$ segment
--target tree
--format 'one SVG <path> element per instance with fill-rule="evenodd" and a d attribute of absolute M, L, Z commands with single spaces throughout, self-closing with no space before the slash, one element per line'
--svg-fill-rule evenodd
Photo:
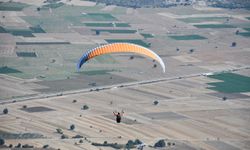
<path fill-rule="evenodd" d="M 1 138 L 0 139 L 0 145 L 4 145 L 5 144 L 5 140 Z"/>
<path fill-rule="evenodd" d="M 237 36 L 239 34 L 239 30 L 238 29 L 235 33 Z"/>
<path fill-rule="evenodd" d="M 154 63 L 153 68 L 156 68 L 157 66 L 157 64 L 155 64 Z"/>
<path fill-rule="evenodd" d="M 57 133 L 62 134 L 63 134 L 63 133 L 62 129 L 58 128 L 56 129 Z"/>
<path fill-rule="evenodd" d="M 74 130 L 75 129 L 75 125 L 73 124 L 70 126 L 70 130 Z"/>
<path fill-rule="evenodd" d="M 129 149 L 134 147 L 134 142 L 131 140 L 129 140 L 126 145 L 126 148 Z"/>
<path fill-rule="evenodd" d="M 81 108 L 84 110 L 86 110 L 90 108 L 86 105 L 85 105 Z"/>
<path fill-rule="evenodd" d="M 194 49 L 190 49 L 189 52 L 192 53 L 194 52 Z"/>
<path fill-rule="evenodd" d="M 130 56 L 130 60 L 134 59 L 134 56 Z"/>
<path fill-rule="evenodd" d="M 14 147 L 17 148 L 21 148 L 22 144 L 21 146 L 21 143 L 18 143 L 18 145 Z"/>
<path fill-rule="evenodd" d="M 61 139 L 68 139 L 68 136 L 64 134 L 61 136 Z"/>
<path fill-rule="evenodd" d="M 23 105 L 23 109 L 26 109 L 27 107 L 27 105 Z"/>
<path fill-rule="evenodd" d="M 159 141 L 155 143 L 154 147 L 165 147 L 166 145 L 164 140 L 162 139 L 163 140 L 159 140 Z"/>
<path fill-rule="evenodd" d="M 8 114 L 8 109 L 6 107 L 3 111 L 3 114 Z"/>
<path fill-rule="evenodd" d="M 152 103 L 155 105 L 157 105 L 159 102 L 157 100 Z"/>
<path fill-rule="evenodd" d="M 134 145 L 138 145 L 143 143 L 138 139 L 137 138 L 134 142 Z"/>
<path fill-rule="evenodd" d="M 47 144 L 42 147 L 45 149 L 49 147 L 50 146 Z"/>
<path fill-rule="evenodd" d="M 38 6 L 37 11 L 40 11 L 40 7 L 39 8 Z"/>
<path fill-rule="evenodd" d="M 227 100 L 227 97 L 225 96 L 221 99 L 223 99 L 223 101 Z"/>
<path fill-rule="evenodd" d="M 72 102 L 72 103 L 76 103 L 78 101 L 74 99 Z"/>
<path fill-rule="evenodd" d="M 230 46 L 235 47 L 236 46 L 236 42 L 232 42 L 232 45 Z"/>

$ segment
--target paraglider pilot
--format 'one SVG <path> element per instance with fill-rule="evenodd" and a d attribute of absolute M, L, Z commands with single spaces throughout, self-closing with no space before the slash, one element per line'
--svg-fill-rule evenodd
<path fill-rule="evenodd" d="M 122 117 L 124 113 L 123 109 L 121 113 L 119 112 L 113 112 L 113 113 L 116 117 L 116 122 L 119 123 L 121 122 L 121 117 Z"/>

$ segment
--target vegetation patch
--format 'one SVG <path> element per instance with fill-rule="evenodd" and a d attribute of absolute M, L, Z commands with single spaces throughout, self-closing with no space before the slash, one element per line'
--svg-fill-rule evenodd
<path fill-rule="evenodd" d="M 228 17 L 188 17 L 190 18 L 185 18 L 177 19 L 186 23 L 198 23 L 210 21 L 224 21 L 230 18 Z"/>
<path fill-rule="evenodd" d="M 152 38 L 155 37 L 151 34 L 147 33 L 139 33 L 145 38 Z"/>
<path fill-rule="evenodd" d="M 44 138 L 44 136 L 40 134 L 34 133 L 11 133 L 3 131 L 0 130 L 0 138 L 7 139 L 31 139 Z"/>
<path fill-rule="evenodd" d="M 113 16 L 111 14 L 105 13 L 88 13 L 83 15 L 85 16 L 85 17 L 93 20 L 100 21 L 116 21 L 117 19 Z"/>
<path fill-rule="evenodd" d="M 20 11 L 24 9 L 25 7 L 29 6 L 29 5 L 22 3 L 18 2 L 14 2 L 8 1 L 10 2 L 0 2 L 0 11 Z"/>
<path fill-rule="evenodd" d="M 194 25 L 195 27 L 200 28 L 237 28 L 235 26 L 227 24 L 201 24 L 199 25 Z"/>
<path fill-rule="evenodd" d="M 235 93 L 246 92 L 250 92 L 250 77 L 237 74 L 231 73 L 220 73 L 222 74 L 211 75 L 207 77 L 220 80 L 222 80 L 222 82 L 218 82 L 208 83 L 208 85 L 214 86 L 208 88 L 210 89 L 224 93 Z"/>
<path fill-rule="evenodd" d="M 36 53 L 34 52 L 16 52 L 17 56 L 20 57 L 37 57 Z"/>
<path fill-rule="evenodd" d="M 30 29 L 32 32 L 33 33 L 47 33 L 40 27 L 42 26 L 36 25 L 38 26 L 30 27 Z"/>
<path fill-rule="evenodd" d="M 80 72 L 80 73 L 91 76 L 94 75 L 103 75 L 110 74 L 108 73 L 115 71 L 113 70 L 89 70 L 91 71 L 86 71 Z"/>
<path fill-rule="evenodd" d="M 35 36 L 31 33 L 33 32 L 27 29 L 6 29 L 8 33 L 10 33 L 15 36 L 31 37 L 33 37 Z"/>
<path fill-rule="evenodd" d="M 245 37 L 250 37 L 250 32 L 240 32 L 237 34 Z"/>
<path fill-rule="evenodd" d="M 70 44 L 70 42 L 16 42 L 16 45 L 54 45 L 57 44 L 55 45 L 60 44 Z"/>
<path fill-rule="evenodd" d="M 130 43 L 136 44 L 149 48 L 151 44 L 149 43 L 147 43 L 139 39 L 104 39 L 109 43 L 123 43 L 121 42 Z"/>
<path fill-rule="evenodd" d="M 2 67 L 0 67 L 0 74 L 4 74 L 15 73 L 22 73 L 22 72 L 13 68 L 10 68 L 6 66 Z"/>
<path fill-rule="evenodd" d="M 176 35 L 174 36 L 168 36 L 171 38 L 177 40 L 199 40 L 208 39 L 204 37 L 199 35 Z"/>
<path fill-rule="evenodd" d="M 115 26 L 118 27 L 132 27 L 127 23 L 115 23 Z"/>
<path fill-rule="evenodd" d="M 56 110 L 47 107 L 39 106 L 37 107 L 31 107 L 23 108 L 19 109 L 30 113 L 41 112 L 54 111 Z"/>
<path fill-rule="evenodd" d="M 99 32 L 106 32 L 110 33 L 125 34 L 131 34 L 137 32 L 136 30 L 123 30 L 125 29 L 121 30 L 117 30 L 105 29 L 92 29 L 92 31 Z"/>
<path fill-rule="evenodd" d="M 54 3 L 50 3 L 42 6 L 42 9 L 47 9 L 52 8 L 53 9 L 58 8 L 64 5 L 64 3 L 60 2 L 59 3 L 53 2 Z"/>
<path fill-rule="evenodd" d="M 85 23 L 84 22 L 85 26 L 96 27 L 113 27 L 113 24 L 111 23 Z"/>
<path fill-rule="evenodd" d="M 245 30 L 250 32 L 250 28 L 242 28 Z"/>
<path fill-rule="evenodd" d="M 0 28 L 0 33 L 8 33 L 5 29 L 5 27 L 4 29 L 1 25 Z"/>

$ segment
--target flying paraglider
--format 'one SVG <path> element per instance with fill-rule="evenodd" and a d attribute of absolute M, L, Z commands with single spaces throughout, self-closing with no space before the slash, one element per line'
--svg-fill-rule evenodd
<path fill-rule="evenodd" d="M 90 50 L 83 54 L 83 56 L 82 56 L 77 64 L 77 69 L 79 70 L 83 64 L 87 62 L 89 60 L 97 56 L 110 53 L 117 53 L 121 52 L 134 53 L 140 54 L 146 56 L 155 60 L 160 64 L 163 70 L 164 73 L 165 71 L 165 65 L 163 61 L 156 53 L 149 49 L 141 46 L 139 45 L 128 43 L 113 43 L 111 44 L 103 45 Z"/>

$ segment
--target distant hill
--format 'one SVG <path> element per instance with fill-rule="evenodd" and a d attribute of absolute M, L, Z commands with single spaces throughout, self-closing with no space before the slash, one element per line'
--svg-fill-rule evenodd
<path fill-rule="evenodd" d="M 237 8 L 245 8 L 250 9 L 250 0 L 88 0 L 91 1 L 99 3 L 103 3 L 107 5 L 115 5 L 119 6 L 136 8 L 147 7 L 161 7 L 161 8 L 174 6 L 181 5 L 192 5 L 197 3 L 198 2 L 203 1 L 207 3 L 207 5 L 214 7 L 228 8 L 232 9 Z"/>

